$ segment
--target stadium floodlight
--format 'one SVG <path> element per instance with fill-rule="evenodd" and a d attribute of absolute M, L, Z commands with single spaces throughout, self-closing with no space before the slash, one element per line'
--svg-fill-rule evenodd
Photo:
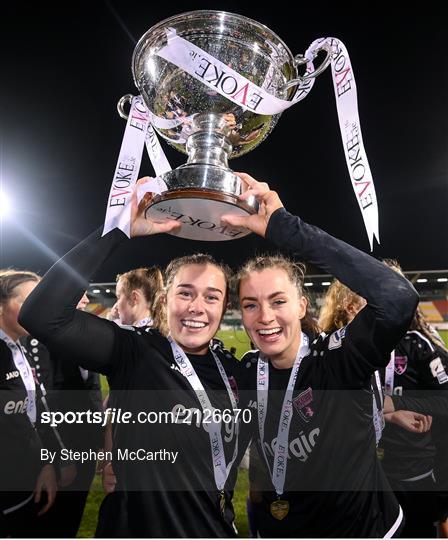
<path fill-rule="evenodd" d="M 10 212 L 11 204 L 9 199 L 6 194 L 2 191 L 0 191 L 0 218 L 4 218 L 8 216 Z"/>
<path fill-rule="evenodd" d="M 327 286 L 331 285 L 331 282 L 327 281 L 323 281 L 325 282 L 321 282 L 322 287 L 323 286 Z"/>
<path fill-rule="evenodd" d="M 417 279 L 417 282 L 420 283 L 427 283 L 428 281 L 428 279 L 424 278 L 421 278 Z"/>
<path fill-rule="evenodd" d="M 444 283 L 444 282 L 448 282 L 448 278 L 444 277 L 440 278 L 437 278 L 437 282 Z"/>
<path fill-rule="evenodd" d="M 101 290 L 99 289 L 93 289 L 92 292 L 93 294 L 97 294 L 101 293 Z"/>
<path fill-rule="evenodd" d="M 309 287 L 313 286 L 313 282 L 305 282 L 304 285 L 305 287 Z"/>

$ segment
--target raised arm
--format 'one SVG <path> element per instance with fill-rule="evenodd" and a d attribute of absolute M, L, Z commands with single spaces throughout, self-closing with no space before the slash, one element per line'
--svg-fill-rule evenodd
<path fill-rule="evenodd" d="M 107 372 L 114 346 L 115 324 L 75 308 L 88 287 L 90 278 L 117 247 L 127 237 L 116 228 L 101 239 L 101 229 L 98 229 L 69 252 L 52 267 L 29 296 L 20 311 L 19 322 L 33 336 L 40 340 L 50 349 L 61 358 L 72 360 L 86 368 L 101 372 Z"/>
<path fill-rule="evenodd" d="M 20 311 L 19 322 L 33 336 L 39 339 L 56 354 L 63 358 L 68 358 L 85 368 L 102 373 L 109 374 L 114 350 L 115 336 L 119 330 L 116 324 L 76 309 L 77 304 L 89 284 L 89 279 L 120 244 L 128 238 L 120 229 L 115 229 L 102 237 L 100 228 L 69 252 L 52 267 L 29 296 Z M 159 224 L 143 219 L 144 202 L 138 207 L 134 196 L 131 219 L 131 236 L 146 236 L 170 231 L 179 226 L 178 221 L 168 221 Z"/>
<path fill-rule="evenodd" d="M 404 334 L 409 326 L 418 302 L 418 295 L 412 285 L 404 278 L 376 259 L 314 226 L 308 224 L 287 212 L 277 194 L 269 189 L 268 185 L 256 181 L 244 173 L 239 175 L 251 188 L 241 197 L 245 198 L 254 194 L 260 202 L 260 210 L 258 215 L 248 217 L 240 216 L 225 216 L 223 221 L 230 224 L 244 226 L 271 241 L 284 251 L 290 252 L 300 259 L 312 264 L 333 275 L 352 290 L 367 300 L 367 305 L 347 328 L 347 335 L 352 335 L 353 355 L 365 356 L 374 368 L 386 365 L 389 360 L 388 354 Z M 372 355 L 372 346 L 376 349 Z"/>

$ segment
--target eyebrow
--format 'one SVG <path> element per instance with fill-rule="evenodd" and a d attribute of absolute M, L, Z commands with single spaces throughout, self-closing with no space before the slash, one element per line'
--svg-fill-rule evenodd
<path fill-rule="evenodd" d="M 285 294 L 285 292 L 283 291 L 278 291 L 269 295 L 268 298 L 269 300 L 279 295 Z M 254 301 L 258 301 L 258 299 L 254 297 L 250 297 L 246 296 L 242 298 L 241 301 L 248 301 L 246 300 Z"/>
<path fill-rule="evenodd" d="M 194 286 L 190 284 L 184 283 L 179 283 L 176 288 L 181 288 L 194 289 Z M 206 290 L 209 291 L 214 292 L 218 292 L 222 294 L 222 295 L 224 294 L 221 289 L 212 287 L 207 287 Z"/>

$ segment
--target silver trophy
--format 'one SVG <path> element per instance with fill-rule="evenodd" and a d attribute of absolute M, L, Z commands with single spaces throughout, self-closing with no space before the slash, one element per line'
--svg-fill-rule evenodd
<path fill-rule="evenodd" d="M 152 116 L 153 127 L 171 146 L 188 155 L 187 163 L 163 175 L 168 190 L 154 197 L 146 210 L 146 216 L 157 221 L 181 217 L 184 224 L 176 236 L 200 240 L 229 240 L 246 236 L 250 231 L 221 226 L 220 217 L 223 213 L 252 214 L 257 212 L 257 203 L 253 197 L 243 202 L 237 197 L 247 188 L 228 166 L 228 160 L 251 151 L 267 137 L 276 124 L 281 113 L 265 114 L 255 111 L 257 97 L 251 96 L 250 107 L 237 102 L 235 95 L 240 92 L 239 98 L 247 98 L 243 89 L 233 91 L 232 81 L 207 60 L 197 61 L 195 76 L 160 55 L 174 34 L 203 51 L 269 94 L 282 100 L 292 100 L 298 85 L 316 76 L 324 70 L 330 61 L 330 51 L 325 49 L 326 57 L 315 71 L 300 76 L 297 67 L 308 62 L 301 55 L 294 56 L 282 40 L 266 26 L 243 16 L 220 11 L 201 10 L 181 14 L 165 20 L 152 27 L 141 37 L 134 51 L 132 66 L 134 81 Z M 124 106 L 133 96 L 126 95 L 119 101 L 118 110 L 123 119 L 127 117 Z"/>

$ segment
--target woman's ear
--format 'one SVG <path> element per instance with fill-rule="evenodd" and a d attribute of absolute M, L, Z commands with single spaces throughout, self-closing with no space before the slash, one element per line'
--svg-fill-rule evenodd
<path fill-rule="evenodd" d="M 141 301 L 142 294 L 140 290 L 136 289 L 135 289 L 131 291 L 129 298 L 131 306 L 133 307 L 138 303 Z"/>
<path fill-rule="evenodd" d="M 303 319 L 306 313 L 308 302 L 306 297 L 305 296 L 301 296 L 299 299 L 299 319 Z"/>

